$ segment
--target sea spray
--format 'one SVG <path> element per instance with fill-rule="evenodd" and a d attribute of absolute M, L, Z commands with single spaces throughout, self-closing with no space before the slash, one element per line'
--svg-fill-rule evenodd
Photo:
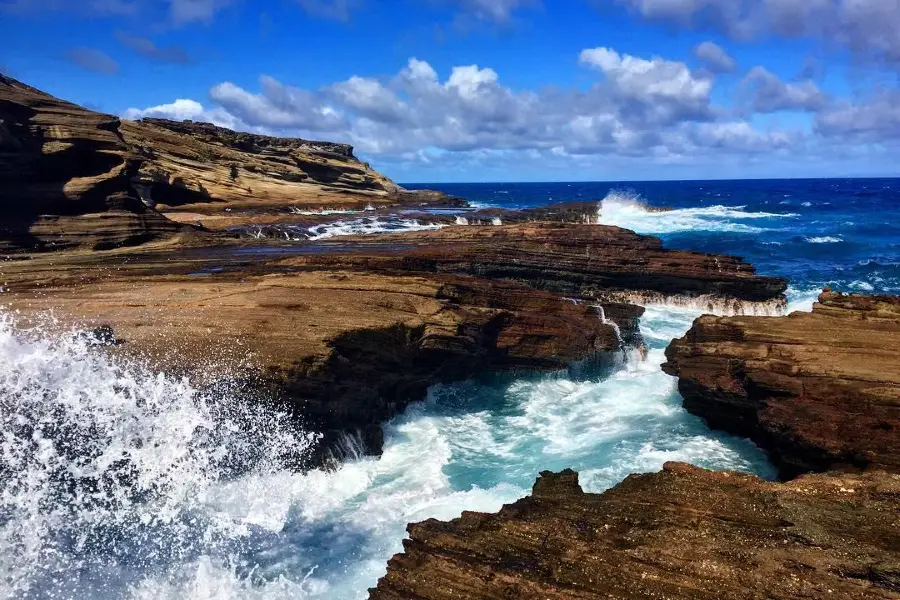
<path fill-rule="evenodd" d="M 46 327 L 19 330 L 10 312 L 0 312 L 0 511 L 0 595 L 6 597 L 106 598 L 123 596 L 149 576 L 179 577 L 205 559 L 228 563 L 257 523 L 246 517 L 236 519 L 216 504 L 219 485 L 229 477 L 261 476 L 283 470 L 286 462 L 313 444 L 313 437 L 296 428 L 289 417 L 218 391 L 213 395 L 200 391 L 186 379 L 152 373 L 134 361 L 107 358 L 86 336 L 54 333 Z"/>
<path fill-rule="evenodd" d="M 800 215 L 792 213 L 776 213 L 747 211 L 745 206 L 729 206 L 719 205 L 704 207 L 672 209 L 657 209 L 650 207 L 642 197 L 634 191 L 613 190 L 603 199 L 598 210 L 600 224 L 620 227 L 644 234 L 666 234 L 678 232 L 689 232 L 710 231 L 740 233 L 759 233 L 767 229 L 763 225 L 749 224 L 764 221 L 775 221 L 795 218 Z"/>

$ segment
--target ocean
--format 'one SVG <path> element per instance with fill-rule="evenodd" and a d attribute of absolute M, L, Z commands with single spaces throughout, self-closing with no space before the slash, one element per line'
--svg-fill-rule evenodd
<path fill-rule="evenodd" d="M 586 491 L 602 492 L 632 473 L 653 472 L 672 459 L 711 468 L 748 471 L 770 479 L 775 473 L 764 453 L 747 440 L 712 431 L 682 408 L 675 380 L 659 370 L 667 344 L 685 333 L 700 312 L 687 307 L 651 306 L 640 323 L 649 356 L 624 352 L 613 370 L 603 377 L 567 373 L 490 377 L 432 389 L 427 397 L 385 426 L 386 444 L 382 458 L 358 457 L 329 472 L 292 473 L 276 457 L 311 443 L 308 435 L 293 428 L 286 416 L 246 405 L 238 388 L 203 392 L 186 380 L 152 372 L 146 365 L 110 359 L 90 350 L 81 339 L 55 337 L 40 328 L 23 331 L 13 315 L 0 311 L 0 462 L 0 596 L 14 598 L 363 598 L 385 571 L 387 560 L 402 547 L 406 524 L 431 518 L 451 519 L 465 510 L 492 511 L 527 494 L 539 471 L 575 468 Z M 568 201 L 598 201 L 602 222 L 661 237 L 667 247 L 740 255 L 755 265 L 761 274 L 788 277 L 790 310 L 809 310 L 821 287 L 864 293 L 900 293 L 900 180 L 896 179 L 618 183 L 431 184 L 406 187 L 438 189 L 485 207 L 523 208 Z M 82 478 L 102 483 L 79 486 Z"/>

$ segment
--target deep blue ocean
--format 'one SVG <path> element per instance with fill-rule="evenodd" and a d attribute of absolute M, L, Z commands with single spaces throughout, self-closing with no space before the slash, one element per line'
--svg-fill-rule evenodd
<path fill-rule="evenodd" d="M 900 289 L 900 179 L 830 179 L 578 183 L 418 184 L 405 185 L 410 189 L 434 189 L 465 198 L 476 205 L 524 208 L 561 202 L 611 199 L 622 203 L 681 209 L 673 214 L 655 215 L 626 210 L 615 217 L 609 216 L 602 221 L 662 237 L 667 247 L 739 255 L 756 265 L 761 274 L 789 277 L 794 289 L 820 288 L 829 283 L 844 291 L 898 293 Z"/>
<path fill-rule="evenodd" d="M 622 352 L 612 371 L 601 375 L 572 372 L 496 377 L 433 388 L 427 397 L 385 426 L 386 444 L 382 458 L 359 457 L 333 471 L 293 472 L 274 458 L 310 443 L 281 416 L 244 401 L 239 390 L 210 397 L 187 381 L 151 370 L 150 366 L 102 356 L 75 337 L 19 329 L 14 316 L 0 311 L 0 397 L 13 402 L 0 421 L 0 449 L 13 475 L 0 483 L 0 597 L 74 599 L 115 598 L 319 598 L 331 600 L 366 598 L 394 553 L 401 551 L 407 523 L 433 518 L 452 519 L 465 510 L 493 511 L 527 494 L 539 471 L 576 468 L 586 491 L 602 492 L 633 473 L 652 472 L 673 460 L 773 477 L 775 472 L 763 452 L 748 441 L 713 430 L 684 410 L 675 379 L 660 371 L 665 346 L 685 333 L 700 311 L 682 306 L 650 306 L 640 324 L 649 353 Z M 764 274 L 790 278 L 789 310 L 809 310 L 823 285 L 850 292 L 900 293 L 900 179 L 834 180 L 422 185 L 466 198 L 477 206 L 528 207 L 567 201 L 595 201 L 599 222 L 659 236 L 667 247 L 742 255 Z M 86 433 L 79 463 L 53 452 L 41 439 L 16 437 L 25 424 L 40 430 L 42 422 Z M 58 485 L 58 471 L 102 474 L 125 457 L 132 470 L 92 496 L 83 498 Z M 330 237 L 383 230 L 384 221 L 370 214 L 313 234 Z M 250 449 L 265 459 L 237 477 L 230 466 Z M 388 224 L 392 230 L 440 225 L 403 221 Z M 668 212 L 647 211 L 648 207 L 670 207 Z"/>

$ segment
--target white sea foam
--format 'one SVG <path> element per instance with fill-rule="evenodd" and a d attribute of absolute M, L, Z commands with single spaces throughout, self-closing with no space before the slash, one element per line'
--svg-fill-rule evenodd
<path fill-rule="evenodd" d="M 699 313 L 685 308 L 650 308 L 641 322 L 651 353 L 645 361 L 633 356 L 608 378 L 575 381 L 559 376 L 517 379 L 505 386 L 469 384 L 433 388 L 428 398 L 387 426 L 384 456 L 347 461 L 334 471 L 293 472 L 275 458 L 309 440 L 283 426 L 279 416 L 260 410 L 225 419 L 215 407 L 232 406 L 230 397 L 209 399 L 185 381 L 152 374 L 138 366 L 111 361 L 69 338 L 21 339 L 7 320 L 0 332 L 0 386 L 15 409 L 5 408 L 3 459 L 23 475 L 3 485 L 2 507 L 13 517 L 2 525 L 3 584 L 12 597 L 55 581 L 57 597 L 74 598 L 361 598 L 385 571 L 387 558 L 400 550 L 406 524 L 430 518 L 451 519 L 465 510 L 493 511 L 527 494 L 536 474 L 545 469 L 578 468 L 587 489 L 599 492 L 631 472 L 656 470 L 668 459 L 687 459 L 705 466 L 769 472 L 763 456 L 747 442 L 712 433 L 683 410 L 672 379 L 658 369 L 666 343 L 686 330 Z M 83 462 L 32 450 L 33 438 L 16 434 L 21 424 L 72 424 L 85 442 Z M 113 466 L 122 455 L 135 463 L 135 484 L 126 478 L 110 487 L 97 504 L 91 497 L 73 497 L 56 485 L 53 473 L 133 473 Z M 252 449 L 256 459 L 234 474 L 227 467 Z M 61 547 L 60 538 L 83 540 L 81 545 Z M 113 528 L 114 538 L 100 536 Z"/>
<path fill-rule="evenodd" d="M 231 396 L 229 391 L 203 394 L 187 380 L 155 374 L 131 362 L 109 360 L 82 337 L 18 330 L 8 312 L 0 312 L 0 513 L 0 597 L 118 598 L 142 587 L 151 571 L 175 579 L 234 544 L 240 544 L 252 527 L 276 526 L 269 516 L 236 518 L 231 509 L 217 506 L 220 482 L 233 474 L 247 473 L 251 481 L 282 470 L 281 458 L 301 455 L 313 439 L 294 428 L 287 417 Z M 256 488 L 245 495 L 262 497 L 265 488 Z"/>
<path fill-rule="evenodd" d="M 844 241 L 843 237 L 837 236 L 821 236 L 817 237 L 808 237 L 804 239 L 809 243 L 816 244 L 825 244 L 840 243 Z"/>
<path fill-rule="evenodd" d="M 308 229 L 308 240 L 320 240 L 343 236 L 362 235 L 371 235 L 383 233 L 420 231 L 441 229 L 445 225 L 430 223 L 423 223 L 414 219 L 392 218 L 363 218 L 351 220 L 341 220 L 326 224 L 314 226 Z"/>
<path fill-rule="evenodd" d="M 600 222 L 605 225 L 613 225 L 646 234 L 662 234 L 686 231 L 715 231 L 745 233 L 758 233 L 766 228 L 742 222 L 798 217 L 792 213 L 746 212 L 744 206 L 716 206 L 660 211 L 650 210 L 639 194 L 626 191 L 611 191 L 601 203 L 599 210 Z"/>
<path fill-rule="evenodd" d="M 336 209 L 323 207 L 319 209 L 305 209 L 291 206 L 288 209 L 291 214 L 308 216 L 319 216 L 342 215 L 357 214 L 363 211 L 355 209 L 346 209 L 340 208 Z M 370 205 L 365 210 L 375 210 L 375 208 Z"/>

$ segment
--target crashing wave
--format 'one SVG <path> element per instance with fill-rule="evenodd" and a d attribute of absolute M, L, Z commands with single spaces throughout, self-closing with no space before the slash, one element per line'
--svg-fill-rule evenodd
<path fill-rule="evenodd" d="M 90 336 L 51 333 L 47 325 L 22 330 L 8 312 L 0 312 L 0 521 L 0 597 L 108 598 L 138 593 L 151 573 L 173 580 L 234 552 L 254 529 L 282 526 L 271 507 L 263 511 L 237 509 L 233 498 L 223 503 L 226 487 L 240 480 L 250 486 L 302 456 L 315 439 L 296 428 L 289 417 L 238 397 L 238 385 L 203 392 L 186 379 L 154 373 L 129 360 L 108 357 L 98 349 Z M 242 491 L 248 498 L 266 495 L 265 485 Z"/>
<path fill-rule="evenodd" d="M 644 306 L 667 307 L 690 310 L 722 316 L 780 316 L 786 314 L 788 303 L 784 297 L 759 302 L 709 295 L 688 296 L 684 295 L 668 295 L 652 291 L 636 292 L 631 291 L 625 292 L 610 291 L 599 294 L 598 300 L 606 302 L 626 303 Z"/>
<path fill-rule="evenodd" d="M 309 227 L 309 239 L 315 241 L 342 236 L 365 235 L 371 235 L 383 233 L 389 233 L 436 230 L 442 229 L 446 225 L 431 223 L 424 224 L 414 219 L 391 218 L 382 219 L 378 218 L 367 218 L 351 220 L 341 220 L 326 224 Z"/>
<path fill-rule="evenodd" d="M 731 206 L 718 205 L 707 207 L 665 210 L 650 208 L 639 194 L 628 191 L 611 191 L 600 204 L 598 215 L 601 224 L 620 227 L 644 234 L 662 234 L 686 231 L 714 231 L 748 233 L 757 233 L 766 229 L 740 222 L 771 219 L 793 218 L 799 215 L 791 213 L 746 212 L 744 206 Z"/>
<path fill-rule="evenodd" d="M 825 244 L 840 243 L 844 241 L 843 237 L 837 236 L 821 236 L 817 237 L 809 237 L 805 238 L 805 241 L 812 244 Z"/>

